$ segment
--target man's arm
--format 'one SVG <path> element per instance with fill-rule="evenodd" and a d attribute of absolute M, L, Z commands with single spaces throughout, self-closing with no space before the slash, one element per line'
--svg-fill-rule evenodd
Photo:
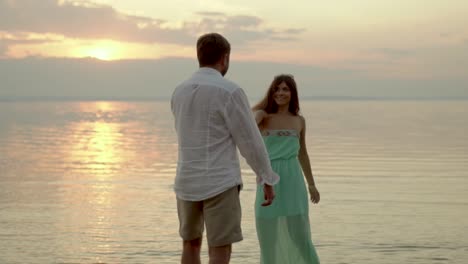
<path fill-rule="evenodd" d="M 279 181 L 279 176 L 272 170 L 269 158 L 263 141 L 246 96 L 242 89 L 237 89 L 230 97 L 225 107 L 224 115 L 226 123 L 242 156 L 244 157 L 249 165 L 257 175 L 257 183 L 261 184 L 274 185 Z"/>

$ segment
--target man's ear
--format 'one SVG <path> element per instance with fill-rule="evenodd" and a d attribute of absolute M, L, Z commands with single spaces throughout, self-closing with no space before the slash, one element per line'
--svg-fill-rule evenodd
<path fill-rule="evenodd" d="M 228 65 L 229 63 L 229 53 L 226 53 L 224 56 L 224 61 L 223 59 L 224 65 Z"/>

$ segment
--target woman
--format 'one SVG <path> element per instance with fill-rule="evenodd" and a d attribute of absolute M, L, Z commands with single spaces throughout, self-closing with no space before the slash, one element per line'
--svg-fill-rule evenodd
<path fill-rule="evenodd" d="M 308 213 L 308 206 L 307 189 L 308 189 L 312 203 L 319 203 L 320 195 L 315 185 L 305 142 L 306 128 L 305 120 L 299 113 L 299 104 L 296 83 L 291 75 L 279 75 L 274 78 L 264 99 L 253 108 L 256 120 L 265 142 L 273 169 L 280 177 L 280 182 L 274 186 L 276 197 L 274 203 L 267 207 L 261 207 L 263 191 L 260 185 L 257 190 L 255 208 L 257 233 L 261 250 L 261 264 L 318 264 L 319 260 L 311 239 L 310 227 Z M 303 173 L 307 181 L 307 188 L 304 180 Z"/>

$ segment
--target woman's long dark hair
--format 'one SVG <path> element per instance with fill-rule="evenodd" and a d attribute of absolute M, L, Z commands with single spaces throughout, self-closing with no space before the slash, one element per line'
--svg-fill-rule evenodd
<path fill-rule="evenodd" d="M 288 110 L 294 115 L 298 115 L 300 110 L 298 97 L 297 86 L 295 81 L 292 75 L 286 74 L 282 74 L 274 77 L 274 78 L 264 98 L 252 108 L 254 111 L 263 110 L 269 113 L 276 113 L 278 110 L 278 106 L 274 100 L 273 95 L 277 90 L 279 85 L 283 82 L 287 85 L 291 93 L 291 97 Z"/>

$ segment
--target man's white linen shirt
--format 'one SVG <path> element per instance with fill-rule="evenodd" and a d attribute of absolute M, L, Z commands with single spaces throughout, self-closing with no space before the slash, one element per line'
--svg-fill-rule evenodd
<path fill-rule="evenodd" d="M 240 165 L 236 147 L 240 152 L 257 176 L 257 183 L 273 185 L 279 181 L 279 177 L 272 169 L 263 140 L 256 123 L 247 98 L 244 92 L 239 86 L 223 77 L 220 72 L 208 67 L 202 67 L 187 80 L 175 88 L 171 101 L 171 109 L 174 116 L 178 140 L 178 161 L 174 189 L 179 199 L 190 201 L 199 201 L 207 199 L 223 192 L 237 185 L 242 185 Z"/>

